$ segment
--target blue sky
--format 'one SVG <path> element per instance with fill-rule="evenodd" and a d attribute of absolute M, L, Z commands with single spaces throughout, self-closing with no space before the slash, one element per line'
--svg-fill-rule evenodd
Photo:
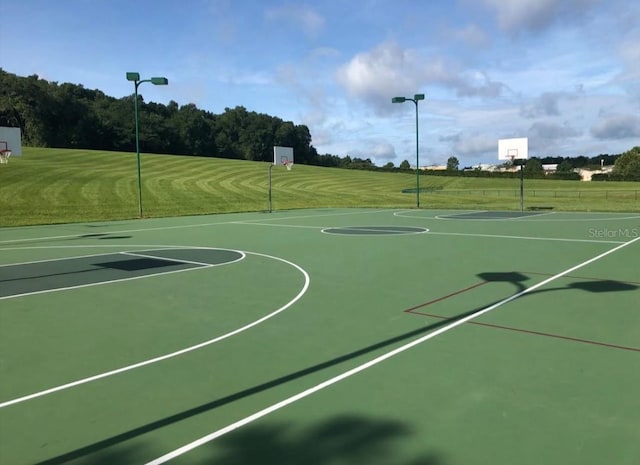
<path fill-rule="evenodd" d="M 139 88 L 146 101 L 189 103 L 216 114 L 238 105 L 308 126 L 317 152 L 372 159 L 376 164 L 415 162 L 415 107 L 413 103 L 391 104 L 391 97 L 426 93 L 426 100 L 419 103 L 420 165 L 443 164 L 454 154 L 463 166 L 496 162 L 498 138 L 529 137 L 529 155 L 590 156 L 621 153 L 640 143 L 640 2 L 625 0 L 307 0 L 152 0 L 0 0 L 0 15 L 7 26 L 0 40 L 0 68 L 22 76 L 37 74 L 45 80 L 80 84 L 118 98 L 133 93 L 132 84 L 124 79 L 127 71 L 139 71 L 142 77 L 167 76 L 170 86 L 159 88 L 146 83 Z"/>

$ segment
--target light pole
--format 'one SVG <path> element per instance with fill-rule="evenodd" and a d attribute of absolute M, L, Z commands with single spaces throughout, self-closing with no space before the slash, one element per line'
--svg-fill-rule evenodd
<path fill-rule="evenodd" d="M 168 85 L 168 79 L 164 77 L 153 77 L 150 79 L 144 80 L 140 80 L 140 74 L 136 72 L 127 72 L 126 75 L 127 81 L 134 81 L 135 97 L 134 103 L 135 123 L 136 155 L 137 155 L 137 168 L 139 203 L 139 217 L 143 218 L 142 190 L 141 179 L 141 163 L 139 143 L 139 128 L 138 105 L 138 88 L 141 83 L 150 82 L 155 85 Z"/>
<path fill-rule="evenodd" d="M 415 104 L 416 114 L 416 207 L 420 209 L 420 198 L 419 175 L 419 133 L 418 126 L 418 102 L 425 99 L 425 94 L 415 94 L 413 98 L 401 97 L 392 97 L 392 103 L 402 103 L 406 101 L 411 101 Z"/>

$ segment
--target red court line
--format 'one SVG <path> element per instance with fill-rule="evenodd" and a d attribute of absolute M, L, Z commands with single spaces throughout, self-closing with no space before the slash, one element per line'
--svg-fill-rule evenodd
<path fill-rule="evenodd" d="M 467 324 L 469 324 L 506 330 L 541 336 L 554 338 L 576 342 L 594 345 L 611 348 L 631 351 L 640 352 L 640 348 L 619 345 L 607 343 L 591 340 L 549 333 L 530 330 L 506 326 L 472 321 L 468 321 Z M 438 315 L 419 312 L 413 312 L 414 314 L 431 317 L 439 319 L 449 319 L 451 318 Z"/>
<path fill-rule="evenodd" d="M 469 324 L 494 328 L 553 338 L 594 345 L 611 348 L 640 352 L 640 348 L 624 346 L 596 341 L 555 334 L 506 326 L 472 321 L 468 321 Z M 405 313 L 410 313 L 418 315 L 431 317 L 444 320 L 452 318 L 416 311 L 416 310 L 466 292 L 489 283 L 490 281 L 482 281 L 475 284 L 416 306 L 404 310 Z M 601 278 L 585 277 L 580 277 L 567 275 L 563 278 L 594 280 L 601 281 Z M 548 276 L 552 275 L 536 272 L 521 272 L 521 273 Z M 629 284 L 640 284 L 632 281 L 620 281 Z"/>
<path fill-rule="evenodd" d="M 446 295 L 427 302 L 411 308 L 404 310 L 404 312 L 409 313 L 413 313 L 422 314 L 418 312 L 414 312 L 414 310 L 445 300 L 449 298 L 463 293 L 469 291 L 473 289 L 489 283 L 491 281 L 483 281 L 470 286 Z"/>

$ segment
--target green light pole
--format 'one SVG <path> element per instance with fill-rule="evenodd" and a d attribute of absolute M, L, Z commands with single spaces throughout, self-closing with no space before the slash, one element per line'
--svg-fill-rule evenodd
<path fill-rule="evenodd" d="M 135 134 L 136 144 L 137 166 L 138 187 L 139 201 L 139 217 L 143 218 L 142 188 L 141 179 L 141 163 L 139 143 L 139 128 L 138 105 L 138 88 L 141 83 L 150 82 L 155 85 L 168 85 L 168 79 L 164 77 L 153 77 L 150 79 L 144 80 L 140 80 L 140 74 L 136 72 L 126 72 L 126 80 L 134 82 L 135 96 L 134 104 L 135 122 Z"/>
<path fill-rule="evenodd" d="M 406 101 L 411 101 L 415 104 L 416 114 L 416 207 L 420 209 L 420 198 L 419 175 L 419 133 L 418 126 L 418 102 L 425 99 L 425 94 L 415 94 L 413 98 L 401 97 L 392 97 L 392 103 L 402 103 Z"/>

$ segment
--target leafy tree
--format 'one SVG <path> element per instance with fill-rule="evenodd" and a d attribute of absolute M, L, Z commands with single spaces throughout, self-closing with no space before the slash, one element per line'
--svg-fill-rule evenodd
<path fill-rule="evenodd" d="M 617 159 L 613 170 L 613 174 L 620 177 L 625 180 L 640 180 L 640 146 L 637 146 L 624 153 Z"/>
<path fill-rule="evenodd" d="M 318 166 L 333 167 L 337 167 L 341 166 L 342 159 L 338 156 L 329 154 L 318 155 L 317 153 L 315 160 L 312 164 Z"/>
<path fill-rule="evenodd" d="M 315 148 L 312 154 L 310 150 L 311 146 L 311 135 L 307 125 L 294 125 L 290 122 L 285 122 L 284 125 L 289 126 L 289 125 L 293 126 L 293 135 L 292 133 L 293 140 L 290 146 L 294 148 L 294 157 L 297 163 L 308 164 L 315 156 Z"/>
<path fill-rule="evenodd" d="M 352 162 L 352 160 L 350 156 L 348 155 L 341 159 L 340 164 L 339 166 L 342 168 L 348 168 L 351 166 Z"/>
<path fill-rule="evenodd" d="M 446 167 L 447 171 L 458 171 L 459 169 L 459 161 L 456 156 L 452 156 L 448 158 Z"/>
<path fill-rule="evenodd" d="M 565 158 L 558 165 L 556 171 L 560 173 L 568 173 L 573 171 L 573 166 L 570 160 Z"/>
<path fill-rule="evenodd" d="M 544 175 L 544 172 L 541 160 L 535 157 L 534 157 L 527 160 L 525 165 L 523 169 L 525 175 L 532 177 L 540 177 Z"/>
<path fill-rule="evenodd" d="M 410 161 L 404 160 L 400 163 L 399 168 L 402 170 L 408 170 L 412 167 L 411 166 L 409 162 Z"/>

